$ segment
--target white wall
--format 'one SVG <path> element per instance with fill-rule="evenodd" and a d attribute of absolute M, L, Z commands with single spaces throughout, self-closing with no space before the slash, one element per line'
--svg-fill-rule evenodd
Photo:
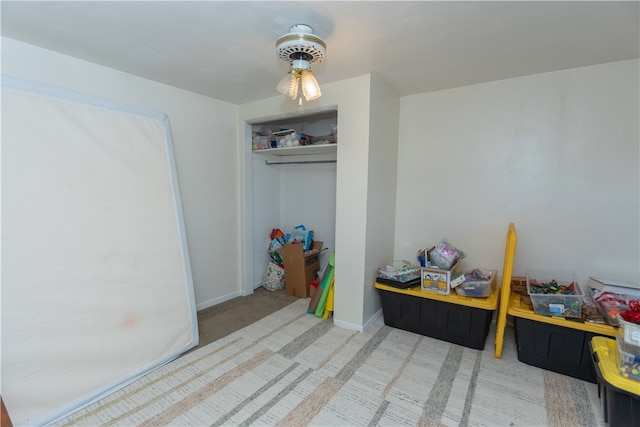
<path fill-rule="evenodd" d="M 362 329 L 365 309 L 364 293 L 366 284 L 365 273 L 370 266 L 366 265 L 367 231 L 367 196 L 369 165 L 370 111 L 371 89 L 371 74 L 335 83 L 332 87 L 340 96 L 338 160 L 336 210 L 336 259 L 335 282 L 334 321 L 339 326 L 350 328 Z"/>
<path fill-rule="evenodd" d="M 252 196 L 252 209 L 246 213 L 252 217 L 253 231 L 252 236 L 253 260 L 246 272 L 248 280 L 248 289 L 243 289 L 243 294 L 248 294 L 255 288 L 260 286 L 269 262 L 269 257 L 267 251 L 270 231 L 276 227 L 281 227 L 282 194 L 279 188 L 281 179 L 280 170 L 276 167 L 269 167 L 264 164 L 265 158 L 256 155 L 251 162 L 253 180 L 250 185 Z"/>
<path fill-rule="evenodd" d="M 378 266 L 392 262 L 394 251 L 397 179 L 399 117 L 400 99 L 396 93 L 375 76 L 372 76 L 371 83 L 369 150 L 367 209 L 366 221 L 367 229 L 366 256 L 364 278 L 363 321 L 365 325 L 373 319 L 381 306 L 378 292 L 374 287 Z"/>
<path fill-rule="evenodd" d="M 329 254 L 335 251 L 336 188 L 336 163 L 327 163 L 325 164 L 312 164 L 286 165 L 276 166 L 282 170 L 280 185 L 282 196 L 282 209 L 281 224 L 284 232 L 288 232 L 295 226 L 303 224 L 309 229 L 315 229 L 314 240 L 324 241 L 324 247 L 328 249 L 320 255 L 320 259 L 322 268 L 328 263 Z M 300 212 L 305 212 L 304 216 L 300 217 Z"/>
<path fill-rule="evenodd" d="M 522 275 L 529 269 L 558 269 L 575 271 L 581 284 L 590 276 L 639 282 L 640 249 L 639 64 L 637 59 L 451 89 L 402 98 L 401 105 L 395 257 L 414 260 L 417 249 L 436 244 L 444 237 L 469 254 L 463 265 L 471 268 L 478 266 L 501 269 L 508 223 L 513 220 L 519 233 L 513 274 Z"/>
<path fill-rule="evenodd" d="M 197 306 L 203 308 L 240 294 L 241 289 L 239 249 L 240 224 L 239 201 L 239 163 L 237 145 L 237 106 L 168 86 L 10 39 L 2 37 L 2 73 L 120 102 L 166 113 L 170 120 L 185 221 Z"/>
<path fill-rule="evenodd" d="M 370 267 L 365 265 L 366 226 L 369 135 L 370 74 L 354 78 L 322 85 L 323 96 L 317 100 L 306 103 L 301 107 L 287 98 L 278 96 L 240 106 L 240 123 L 262 121 L 266 118 L 281 117 L 332 109 L 338 109 L 339 141 L 337 145 L 335 249 L 336 254 L 334 322 L 342 326 L 354 329 L 362 329 L 363 317 L 365 271 Z M 244 208 L 244 261 L 245 286 L 252 287 L 249 269 L 253 262 L 252 248 L 254 231 L 251 219 L 253 206 L 250 194 L 243 194 Z M 248 143 L 242 147 L 244 162 L 243 177 L 246 188 L 253 181 L 250 147 Z M 244 139 L 250 141 L 250 127 L 244 124 Z"/>

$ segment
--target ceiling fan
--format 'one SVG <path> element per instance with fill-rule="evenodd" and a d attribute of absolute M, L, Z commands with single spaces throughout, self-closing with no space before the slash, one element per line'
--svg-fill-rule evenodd
<path fill-rule="evenodd" d="M 289 32 L 278 39 L 276 43 L 276 53 L 281 59 L 290 63 L 290 68 L 286 75 L 281 79 L 276 88 L 278 92 L 294 100 L 298 97 L 300 87 L 306 101 L 317 100 L 321 95 L 320 86 L 312 73 L 310 64 L 319 63 L 325 58 L 326 45 L 323 39 L 313 34 L 311 26 L 303 24 L 292 25 Z M 298 99 L 301 106 L 302 97 Z"/>

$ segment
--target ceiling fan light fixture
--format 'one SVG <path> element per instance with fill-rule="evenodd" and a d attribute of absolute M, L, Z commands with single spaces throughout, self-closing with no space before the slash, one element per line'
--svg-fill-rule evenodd
<path fill-rule="evenodd" d="M 290 62 L 290 67 L 289 72 L 281 79 L 276 88 L 278 92 L 294 100 L 298 95 L 299 91 L 298 87 L 301 86 L 302 93 L 307 101 L 315 100 L 321 96 L 320 86 L 311 71 L 310 64 L 320 62 L 324 59 L 326 48 L 325 42 L 319 37 L 314 35 L 310 26 L 302 24 L 291 26 L 290 32 L 279 38 L 276 44 L 276 53 L 281 59 Z"/>
<path fill-rule="evenodd" d="M 285 96 L 287 96 L 293 100 L 297 99 L 298 93 L 298 81 L 300 77 L 297 71 L 291 68 L 288 73 L 281 79 L 276 88 L 279 93 Z"/>
<path fill-rule="evenodd" d="M 300 74 L 300 78 L 302 90 L 305 100 L 310 101 L 317 99 L 321 96 L 321 90 L 319 85 L 317 81 L 310 70 L 303 70 Z"/>

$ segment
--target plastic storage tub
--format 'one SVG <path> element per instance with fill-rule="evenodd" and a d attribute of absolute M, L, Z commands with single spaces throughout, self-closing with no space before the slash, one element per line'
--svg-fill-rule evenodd
<path fill-rule="evenodd" d="M 484 349 L 486 339 L 494 312 L 498 306 L 499 293 L 497 289 L 487 298 L 473 298 L 461 296 L 456 294 L 444 295 L 433 292 L 425 292 L 418 288 L 400 289 L 377 282 L 375 286 L 380 293 L 382 305 L 384 321 L 386 325 L 446 341 L 467 347 L 480 350 Z"/>
<path fill-rule="evenodd" d="M 628 349 L 624 347 L 624 344 L 618 335 L 617 339 L 618 351 L 618 366 L 620 375 L 624 377 L 638 382 L 638 390 L 640 393 L 640 355 L 625 351 Z"/>
<path fill-rule="evenodd" d="M 378 267 L 378 273 L 380 278 L 397 281 L 398 282 L 408 282 L 420 278 L 420 267 L 412 265 L 409 261 L 401 260 L 396 260 L 389 264 Z"/>
<path fill-rule="evenodd" d="M 572 318 L 580 318 L 582 314 L 583 295 L 574 273 L 567 271 L 554 271 L 532 270 L 527 272 L 527 290 L 532 302 L 534 312 L 541 315 L 567 317 Z M 546 293 L 555 290 L 562 293 Z"/>
<path fill-rule="evenodd" d="M 537 321 L 518 317 L 514 317 L 515 334 L 518 360 L 527 364 L 559 373 L 596 384 L 596 379 L 592 364 L 589 343 L 596 334 L 579 329 L 552 324 Z M 572 323 L 562 319 L 557 319 L 565 322 Z"/>
<path fill-rule="evenodd" d="M 623 340 L 626 347 L 629 348 L 629 351 L 635 353 L 640 354 L 640 325 L 636 324 L 626 321 L 620 316 L 617 317 L 620 334 Z"/>
<path fill-rule="evenodd" d="M 601 402 L 604 421 L 609 423 L 609 427 L 623 427 L 640 425 L 640 387 L 636 381 L 626 378 L 619 374 L 618 365 L 618 350 L 615 340 L 602 337 L 594 337 L 591 341 L 591 345 L 594 369 L 597 375 L 598 393 Z"/>
<path fill-rule="evenodd" d="M 490 270 L 491 274 L 490 278 L 488 280 L 468 279 L 454 288 L 457 294 L 460 295 L 470 297 L 488 297 L 493 293 L 497 286 L 497 276 L 498 270 Z"/>

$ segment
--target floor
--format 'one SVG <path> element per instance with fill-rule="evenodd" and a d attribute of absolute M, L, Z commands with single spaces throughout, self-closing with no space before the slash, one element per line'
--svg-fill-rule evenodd
<path fill-rule="evenodd" d="M 197 348 L 204 346 L 251 324 L 273 313 L 298 300 L 295 296 L 286 295 L 285 290 L 271 291 L 259 286 L 251 295 L 235 298 L 197 312 L 200 342 Z"/>

